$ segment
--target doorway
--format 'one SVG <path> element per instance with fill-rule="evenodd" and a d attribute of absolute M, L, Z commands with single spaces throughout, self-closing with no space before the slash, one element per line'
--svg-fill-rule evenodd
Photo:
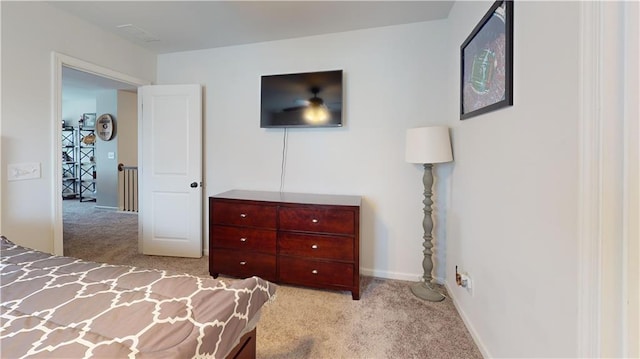
<path fill-rule="evenodd" d="M 67 113 L 64 109 L 65 96 L 75 93 L 77 97 L 82 92 L 86 98 L 91 92 L 108 91 L 119 91 L 137 92 L 137 87 L 149 84 L 148 81 L 131 77 L 127 75 L 74 58 L 65 55 L 54 53 L 54 106 L 53 147 L 54 153 L 60 154 L 64 148 L 61 140 L 63 127 L 59 125 L 66 118 L 62 115 Z M 54 245 L 54 254 L 59 255 L 64 255 L 63 206 L 63 158 L 58 155 L 59 159 L 54 167 L 54 197 L 53 201 L 55 208 Z M 99 206 L 102 203 L 114 210 L 119 207 L 116 193 L 116 202 L 100 201 L 97 197 L 95 204 Z M 106 145 L 105 159 L 117 160 L 117 149 L 110 149 Z M 99 192 L 100 184 L 97 180 L 96 196 Z M 136 115 L 134 127 L 138 127 Z M 83 102 L 90 105 L 91 100 Z M 91 236 L 91 232 L 85 235 Z M 115 183 L 119 182 L 116 177 Z"/>

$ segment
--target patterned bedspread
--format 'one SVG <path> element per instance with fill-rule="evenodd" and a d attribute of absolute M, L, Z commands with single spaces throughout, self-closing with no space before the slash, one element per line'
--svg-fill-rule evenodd
<path fill-rule="evenodd" d="M 0 277 L 1 322 L 0 335 L 0 357 L 5 358 L 39 357 L 44 358 L 75 358 L 92 357 L 115 358 L 224 358 L 234 346 L 241 335 L 255 325 L 260 308 L 275 295 L 275 285 L 256 277 L 234 281 L 229 284 L 210 278 L 202 278 L 170 272 L 94 263 L 67 257 L 54 256 L 19 246 L 2 237 L 1 244 Z"/>

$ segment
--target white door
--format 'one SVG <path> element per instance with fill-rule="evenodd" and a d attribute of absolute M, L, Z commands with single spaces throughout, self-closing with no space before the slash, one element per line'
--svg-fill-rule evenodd
<path fill-rule="evenodd" d="M 139 189 L 141 245 L 143 254 L 184 257 L 202 257 L 202 251 L 202 159 L 202 102 L 200 85 L 160 85 L 139 87 L 139 101 L 141 114 L 140 133 Z"/>

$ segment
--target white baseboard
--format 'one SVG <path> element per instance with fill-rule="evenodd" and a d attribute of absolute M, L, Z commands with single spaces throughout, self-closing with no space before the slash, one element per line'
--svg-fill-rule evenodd
<path fill-rule="evenodd" d="M 360 268 L 360 275 L 368 276 L 385 279 L 389 279 L 407 281 L 418 281 L 422 280 L 422 275 L 420 274 L 409 273 L 393 272 L 377 270 L 366 268 Z M 440 278 L 434 278 L 434 282 L 441 285 L 445 283 L 444 279 Z M 203 248 L 203 256 L 209 256 L 209 248 Z"/>
<path fill-rule="evenodd" d="M 117 211 L 118 209 L 118 207 L 105 206 L 101 206 L 97 205 L 95 207 L 97 208 L 111 210 Z"/>
<path fill-rule="evenodd" d="M 481 340 L 477 332 L 464 311 L 461 308 L 455 295 L 455 289 L 450 286 L 448 282 L 445 282 L 444 285 L 447 291 L 448 296 L 451 298 L 454 305 L 458 313 L 474 341 L 481 353 L 484 358 L 493 358 L 489 352 L 486 347 Z"/>
<path fill-rule="evenodd" d="M 360 268 L 360 274 L 362 275 L 385 279 L 401 280 L 406 281 L 418 281 L 422 280 L 422 275 L 418 274 L 408 273 L 393 272 L 376 270 L 365 268 Z M 440 278 L 434 278 L 434 282 L 440 284 L 444 284 L 444 279 Z M 209 256 L 209 248 L 203 248 L 203 256 Z"/>
<path fill-rule="evenodd" d="M 378 270 L 367 268 L 360 268 L 360 274 L 379 278 L 399 280 L 408 281 L 418 281 L 422 280 L 422 274 L 396 272 Z M 434 278 L 434 281 L 439 284 L 443 284 L 445 279 L 441 278 Z"/>

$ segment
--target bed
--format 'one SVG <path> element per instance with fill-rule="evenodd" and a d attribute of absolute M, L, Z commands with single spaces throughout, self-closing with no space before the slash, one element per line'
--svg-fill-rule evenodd
<path fill-rule="evenodd" d="M 255 358 L 255 344 L 256 326 L 262 306 L 275 297 L 276 288 L 272 283 L 256 277 L 228 282 L 163 271 L 90 262 L 68 257 L 54 256 L 14 244 L 5 237 L 1 237 L 0 284 L 0 356 L 4 358 L 85 358 L 92 357 L 117 358 Z"/>

